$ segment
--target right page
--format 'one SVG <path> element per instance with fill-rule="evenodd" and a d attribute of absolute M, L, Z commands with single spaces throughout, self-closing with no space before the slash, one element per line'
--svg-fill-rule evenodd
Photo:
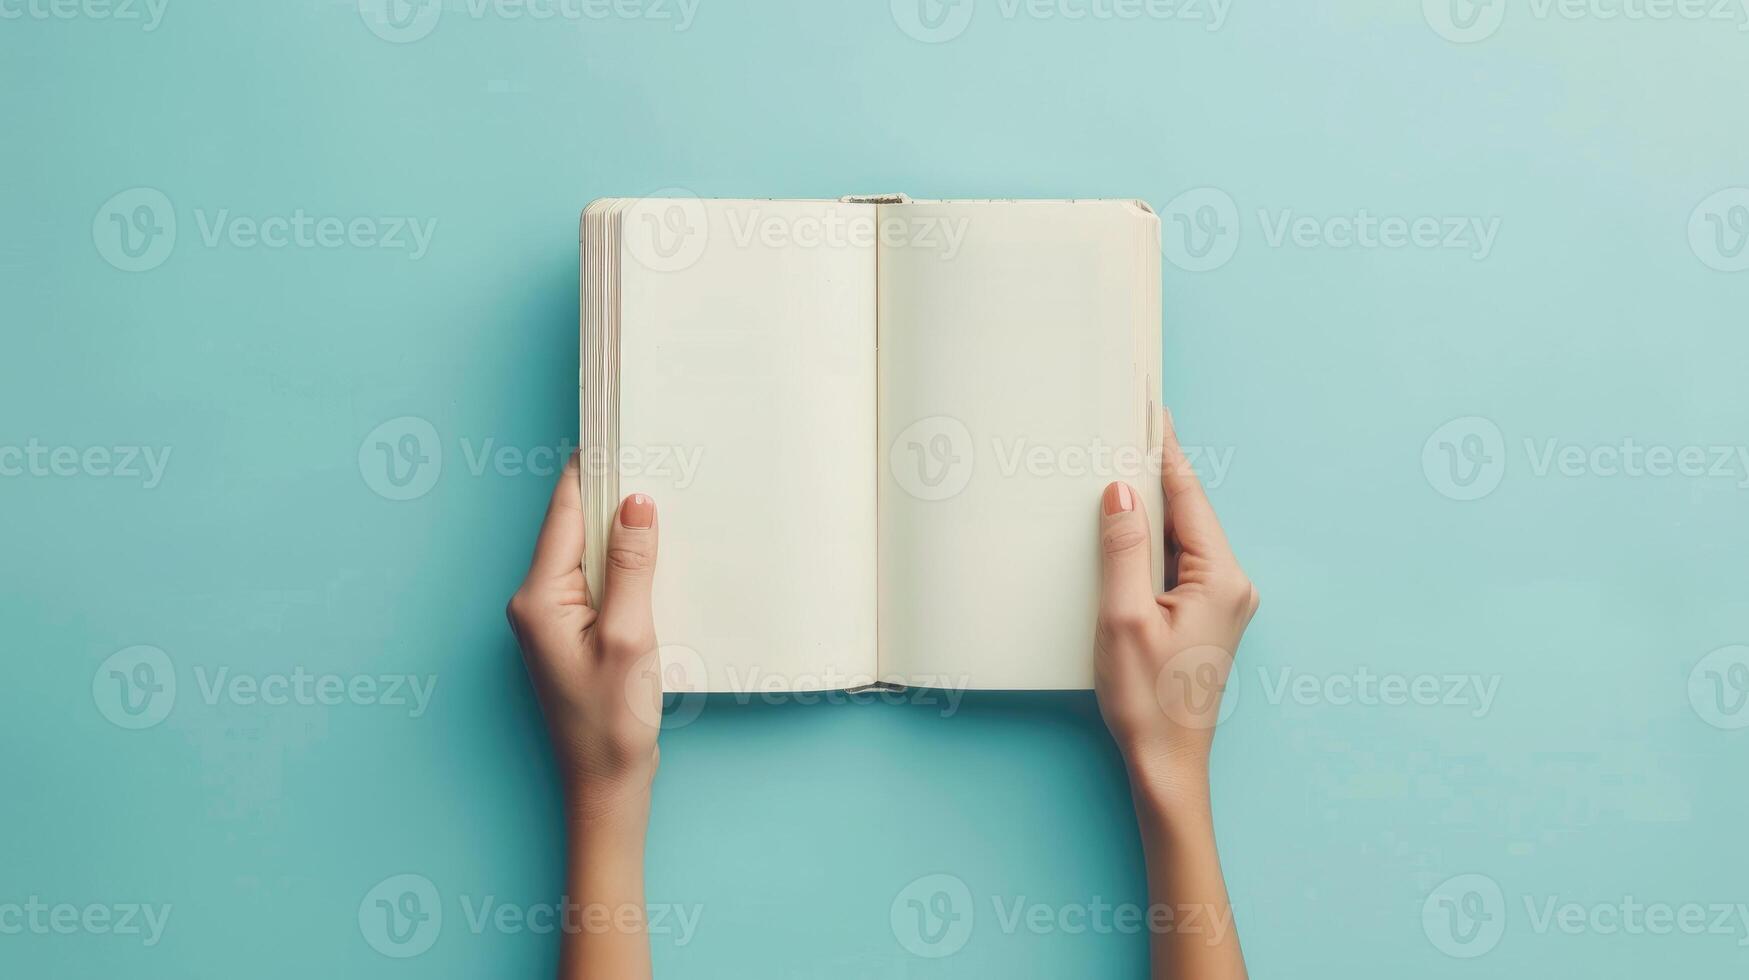
<path fill-rule="evenodd" d="M 1161 321 L 1159 222 L 1145 204 L 1133 201 L 982 201 L 882 204 L 878 266 L 878 645 L 882 677 L 916 686 L 976 689 L 1087 689 L 1092 688 L 1101 488 L 1115 479 L 1138 488 L 1156 532 L 1163 526 L 1157 450 Z M 1155 544 L 1155 581 L 1163 579 L 1163 548 Z"/>

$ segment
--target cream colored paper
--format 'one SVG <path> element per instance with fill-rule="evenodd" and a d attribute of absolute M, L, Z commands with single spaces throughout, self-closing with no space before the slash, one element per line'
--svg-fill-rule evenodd
<path fill-rule="evenodd" d="M 663 209 L 633 204 L 626 219 L 620 262 L 620 493 L 647 492 L 658 502 L 661 534 L 655 589 L 657 628 L 669 687 L 733 692 L 843 688 L 867 683 L 876 670 L 875 573 L 875 262 L 873 243 L 826 231 L 860 221 L 872 227 L 874 206 L 792 201 L 690 201 L 680 223 Z M 704 236 L 681 243 L 678 229 L 703 217 Z"/>
<path fill-rule="evenodd" d="M 1151 456 L 1151 414 L 1159 410 L 1160 316 L 1158 221 L 1144 205 L 1126 201 L 992 201 L 882 205 L 882 222 L 957 223 L 963 232 L 958 250 L 883 246 L 880 257 L 880 606 L 881 667 L 911 684 L 979 689 L 1090 689 L 1098 576 L 1098 509 L 1101 491 L 1111 480 L 1126 479 L 1139 490 L 1156 530 L 1163 515 L 1156 454 Z M 1156 547 L 1156 581 L 1161 580 L 1163 548 Z"/>
<path fill-rule="evenodd" d="M 1162 517 L 1153 421 L 1159 409 L 1160 307 L 1158 221 L 1145 205 L 1128 201 L 992 201 L 868 203 L 619 199 L 594 203 L 584 217 L 584 385 L 585 497 L 592 531 L 586 564 L 599 598 L 605 530 L 621 495 L 645 491 L 657 499 L 663 529 L 654 600 L 667 689 L 748 694 L 857 687 L 874 681 L 971 689 L 1082 689 L 1091 687 L 1100 489 L 1121 478 L 1137 486 L 1156 530 Z"/>

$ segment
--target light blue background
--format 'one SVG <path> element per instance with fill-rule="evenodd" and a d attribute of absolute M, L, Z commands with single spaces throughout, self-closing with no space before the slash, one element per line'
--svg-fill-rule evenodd
<path fill-rule="evenodd" d="M 1442 38 L 1418 3 L 1233 0 L 1223 22 L 1006 17 L 994 0 L 942 44 L 908 37 L 884 2 L 701 2 L 693 22 L 472 17 L 460 0 L 416 43 L 381 40 L 351 2 L 171 0 L 157 28 L 85 16 L 0 19 L 7 174 L 0 196 L 0 445 L 171 447 L 162 485 L 87 475 L 1 477 L 0 902 L 171 903 L 174 914 L 156 948 L 122 936 L 0 935 L 0 972 L 8 976 L 536 976 L 551 969 L 550 937 L 469 931 L 460 901 L 551 902 L 560 887 L 561 842 L 549 754 L 501 609 L 523 570 L 551 477 L 470 472 L 463 445 L 554 446 L 575 436 L 576 214 L 588 199 L 682 187 L 705 196 L 1139 196 L 1165 211 L 1183 191 L 1212 186 L 1235 202 L 1239 239 L 1231 261 L 1204 273 L 1166 265 L 1166 389 L 1187 441 L 1234 454 L 1214 499 L 1265 601 L 1241 657 L 1237 709 L 1217 740 L 1213 780 L 1223 855 L 1253 976 L 1726 976 L 1749 967 L 1746 931 L 1688 936 L 1538 931 L 1524 903 L 1745 903 L 1746 735 L 1690 697 L 1690 673 L 1711 650 L 1749 642 L 1747 475 L 1655 478 L 1537 471 L 1531 445 L 1741 446 L 1749 436 L 1749 274 L 1710 269 L 1687 229 L 1703 199 L 1749 182 L 1749 37 L 1736 22 L 1567 18 L 1515 3 L 1494 35 L 1466 45 Z M 693 941 L 655 946 L 659 975 L 720 978 L 1141 976 L 1142 936 L 1004 933 L 990 902 L 1145 902 L 1127 788 L 1090 696 L 976 696 L 948 719 L 926 706 L 712 706 L 665 740 L 647 865 L 651 900 L 703 906 Z M 435 674 L 431 708 L 208 705 L 196 673 Z M 1500 220 L 1492 251 L 1271 246 L 1268 219 L 1373 213 Z M 199 227 L 228 215 L 409 216 L 438 223 L 429 251 L 206 245 Z M 1337 678 L 1373 673 L 1497 678 L 1492 707 L 1273 702 L 1257 671 Z M 384 959 L 360 933 L 358 903 L 383 878 L 424 874 L 443 895 L 445 923 L 434 948 L 414 960 Z M 949 959 L 912 957 L 888 921 L 899 890 L 934 872 L 958 876 L 976 899 L 973 938 Z M 92 691 L 106 657 L 141 643 L 167 652 L 181 688 L 168 721 L 137 732 L 107 722 Z M 445 463 L 429 494 L 401 503 L 372 492 L 357 452 L 373 427 L 404 415 L 431 422 Z M 1423 902 L 1446 878 L 1473 872 L 1499 884 L 1505 935 L 1480 959 L 1447 957 L 1423 922 Z M 174 204 L 179 236 L 161 266 L 133 274 L 106 262 L 101 208 L 134 187 L 157 188 Z M 1499 488 L 1475 501 L 1452 500 L 1422 449 L 1440 425 L 1473 416 L 1498 427 Z"/>

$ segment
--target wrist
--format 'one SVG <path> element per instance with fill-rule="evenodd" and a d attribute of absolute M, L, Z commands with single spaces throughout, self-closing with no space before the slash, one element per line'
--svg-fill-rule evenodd
<path fill-rule="evenodd" d="M 566 823 L 571 830 L 598 829 L 610 832 L 641 831 L 647 826 L 650 812 L 652 781 L 648 778 L 588 776 L 578 775 L 566 780 L 564 788 L 564 806 Z"/>
<path fill-rule="evenodd" d="M 1211 811 L 1207 759 L 1185 757 L 1179 753 L 1127 752 L 1124 757 L 1135 805 L 1140 818 L 1178 822 L 1208 817 Z"/>

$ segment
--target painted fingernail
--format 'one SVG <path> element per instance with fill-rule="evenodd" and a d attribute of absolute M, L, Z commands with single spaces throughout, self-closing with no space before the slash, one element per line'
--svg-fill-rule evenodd
<path fill-rule="evenodd" d="M 625 499 L 621 512 L 621 522 L 627 529 L 646 529 L 652 526 L 655 508 L 653 498 L 643 494 L 632 494 Z"/>
<path fill-rule="evenodd" d="M 1134 510 L 1136 505 L 1135 493 L 1128 484 L 1123 482 L 1115 482 L 1108 485 L 1103 494 L 1103 511 L 1106 516 Z"/>

